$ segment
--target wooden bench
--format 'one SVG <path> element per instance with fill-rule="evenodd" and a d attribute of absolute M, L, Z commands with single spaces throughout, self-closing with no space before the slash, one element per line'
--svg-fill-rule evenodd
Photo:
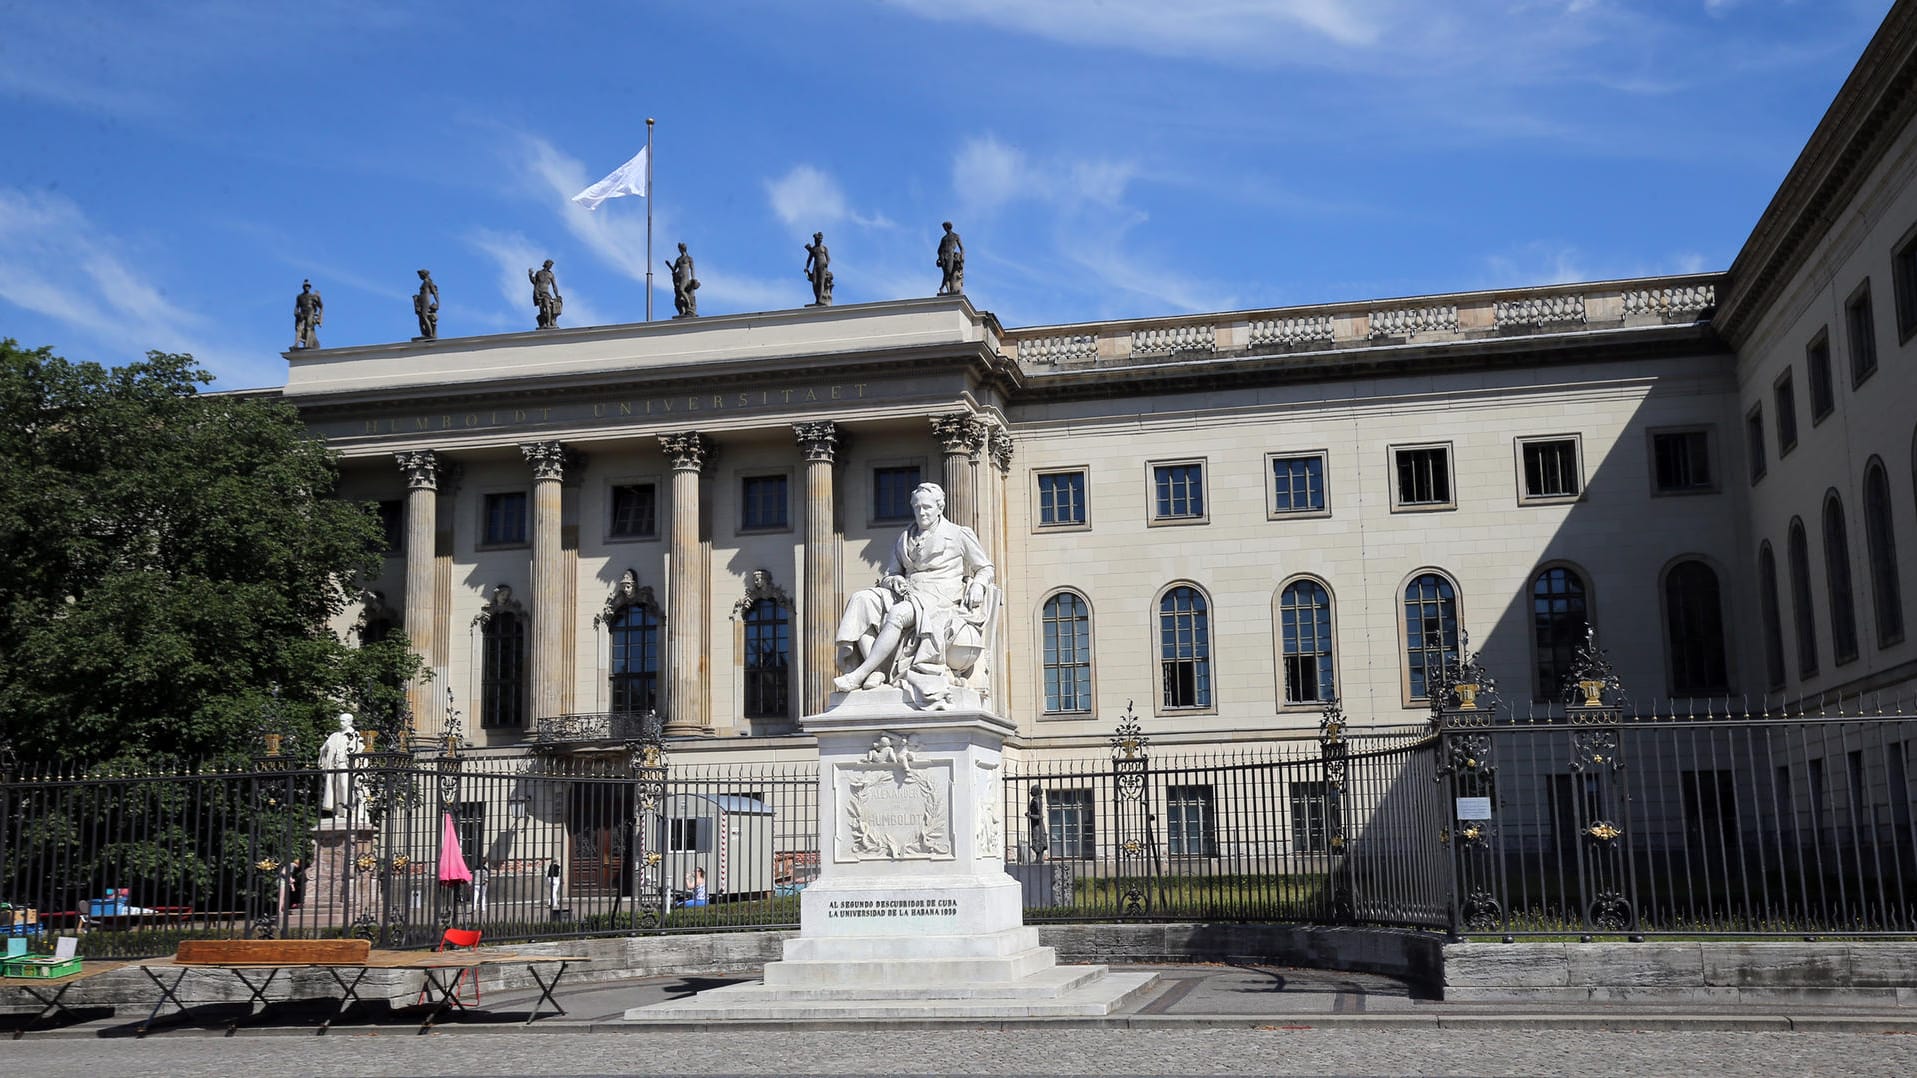
<path fill-rule="evenodd" d="M 374 950 L 366 939 L 182 940 L 173 958 L 139 962 L 138 967 L 160 990 L 161 996 L 135 1033 L 144 1035 L 167 1002 L 184 1014 L 188 1009 L 176 994 L 184 978 L 195 970 L 221 970 L 231 974 L 249 990 L 249 1015 L 253 1004 L 267 1005 L 265 994 L 281 971 L 315 968 L 327 972 L 341 992 L 339 1007 L 320 1027 L 322 1033 L 357 1001 L 360 984 L 373 969 L 419 971 L 435 1004 L 422 1024 L 425 1029 L 448 1010 L 467 1007 L 454 994 L 457 972 L 469 971 L 475 976 L 484 965 L 524 963 L 542 991 L 526 1020 L 529 1025 L 546 1003 L 558 1014 L 565 1013 L 552 994 L 569 965 L 591 961 L 583 956 L 526 954 L 497 950 L 464 950 L 437 952 Z M 537 966 L 558 964 L 550 983 L 539 977 Z M 170 984 L 164 975 L 173 972 Z M 228 1027 L 237 1027 L 237 1017 Z"/>

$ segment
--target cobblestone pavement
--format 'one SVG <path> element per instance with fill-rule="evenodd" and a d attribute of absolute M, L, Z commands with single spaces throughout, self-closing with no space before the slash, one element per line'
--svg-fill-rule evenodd
<path fill-rule="evenodd" d="M 750 1075 L 1121 1075 L 1202 1074 L 1285 1075 L 1758 1075 L 1907 1076 L 1917 1072 L 1917 1035 L 1806 1032 L 1599 1032 L 1405 1028 L 1128 1030 L 1079 1027 L 1059 1030 L 692 1033 L 509 1032 L 420 1036 L 341 1030 L 322 1038 L 169 1036 L 140 1041 L 63 1038 L 0 1044 L 0 1071 L 12 1074 L 131 1078 L 148 1075 L 609 1075 L 613 1074 Z"/>
<path fill-rule="evenodd" d="M 533 993 L 488 990 L 485 1009 L 421 1036 L 404 1013 L 362 1013 L 315 1037 L 326 1008 L 280 1006 L 228 1028 L 249 1009 L 217 1005 L 161 1020 L 144 1040 L 132 1036 L 145 1009 L 0 1041 L 0 1076 L 242 1075 L 255 1078 L 301 1075 L 864 1075 L 1142 1075 L 1146 1074 L 1359 1075 L 1783 1075 L 1917 1076 L 1917 1015 L 1802 1006 L 1780 1011 L 1717 1007 L 1585 1007 L 1443 1003 L 1416 998 L 1399 981 L 1368 975 L 1262 966 L 1157 966 L 1160 980 L 1129 1014 L 1108 1021 L 900 1028 L 736 1028 L 683 1031 L 637 1027 L 622 1020 L 625 1010 L 735 979 L 702 977 L 568 983 L 560 994 L 569 1014 L 523 1025 Z"/>

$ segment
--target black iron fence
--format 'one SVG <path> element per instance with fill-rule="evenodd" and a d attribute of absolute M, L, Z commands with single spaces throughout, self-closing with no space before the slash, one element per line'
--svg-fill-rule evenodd
<path fill-rule="evenodd" d="M 662 757 L 638 751 L 585 756 L 547 755 L 368 753 L 354 756 L 350 770 L 320 770 L 269 756 L 252 768 L 157 774 L 90 771 L 15 773 L 0 783 L 0 902 L 34 910 L 39 929 L 84 932 L 83 954 L 166 954 L 183 938 L 359 935 L 391 947 L 432 946 L 447 927 L 480 928 L 488 940 L 763 927 L 797 927 L 797 891 L 817 872 L 817 765 L 666 768 Z M 322 808 L 327 785 L 351 799 L 345 808 Z"/>
<path fill-rule="evenodd" d="M 1631 715 L 1605 698 L 1522 719 L 1442 687 L 1448 704 L 1427 728 L 1351 731 L 1334 710 L 1318 734 L 1231 752 L 1155 754 L 1135 719 L 1119 729 L 1109 753 L 1093 760 L 1011 759 L 1005 770 L 1002 846 L 1032 922 L 1130 919 L 1380 924 L 1489 935 L 1917 935 L 1917 799 L 1910 779 L 1917 718 L 1910 715 Z M 40 929 L 85 931 L 84 954 L 161 955 L 187 936 L 367 936 L 383 946 L 432 946 L 446 927 L 479 927 L 489 940 L 798 926 L 798 893 L 820 870 L 817 764 L 669 767 L 657 741 L 576 753 L 361 753 L 341 772 L 266 756 L 247 769 L 143 773 L 0 772 L 0 902 L 36 909 Z"/>

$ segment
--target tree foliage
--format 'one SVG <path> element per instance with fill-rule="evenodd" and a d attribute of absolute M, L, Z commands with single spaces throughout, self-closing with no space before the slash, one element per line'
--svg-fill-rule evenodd
<path fill-rule="evenodd" d="M 419 667 L 401 639 L 354 649 L 327 627 L 377 568 L 384 539 L 373 506 L 333 498 L 338 469 L 328 448 L 307 434 L 292 406 L 263 395 L 199 393 L 211 379 L 190 356 L 150 352 L 146 360 L 111 369 L 21 347 L 0 339 L 0 669 L 0 732 L 26 760 L 198 758 L 253 751 L 267 724 L 315 749 L 325 716 L 342 704 L 354 706 L 369 685 L 385 698 Z"/>

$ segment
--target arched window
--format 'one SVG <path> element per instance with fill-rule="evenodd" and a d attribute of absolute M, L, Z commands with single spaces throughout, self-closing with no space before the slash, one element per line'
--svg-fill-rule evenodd
<path fill-rule="evenodd" d="M 1702 561 L 1690 560 L 1675 564 L 1666 575 L 1664 589 L 1668 658 L 1672 696 L 1693 696 L 1720 693 L 1728 690 L 1728 679 L 1720 588 L 1716 572 Z"/>
<path fill-rule="evenodd" d="M 1758 555 L 1760 609 L 1763 623 L 1767 686 L 1772 689 L 1782 688 L 1786 680 L 1784 650 L 1781 632 L 1781 619 L 1776 564 L 1771 545 L 1766 541 L 1761 543 Z"/>
<path fill-rule="evenodd" d="M 1083 597 L 1066 590 L 1046 599 L 1042 611 L 1044 711 L 1048 713 L 1088 712 L 1092 709 L 1090 623 L 1089 606 Z"/>
<path fill-rule="evenodd" d="M 1545 701 L 1558 698 L 1562 693 L 1588 626 L 1587 588 L 1583 579 L 1575 570 L 1560 566 L 1546 569 L 1535 578 L 1532 587 L 1532 614 L 1535 661 L 1534 700 Z"/>
<path fill-rule="evenodd" d="M 525 724 L 526 700 L 526 619 L 515 611 L 495 610 L 486 618 L 482 634 L 481 721 L 484 728 L 522 728 Z"/>
<path fill-rule="evenodd" d="M 1858 653 L 1858 644 L 1853 586 L 1848 550 L 1847 531 L 1841 502 L 1834 490 L 1827 494 L 1823 515 L 1823 536 L 1834 661 L 1838 666 L 1854 660 Z"/>
<path fill-rule="evenodd" d="M 1820 666 L 1815 633 L 1806 532 L 1800 518 L 1793 517 L 1789 527 L 1787 555 L 1789 566 L 1793 621 L 1800 679 L 1807 679 L 1816 675 Z"/>
<path fill-rule="evenodd" d="M 1864 481 L 1864 505 L 1867 551 L 1871 574 L 1871 585 L 1878 648 L 1885 648 L 1902 641 L 1904 633 L 1903 607 L 1896 555 L 1889 485 L 1885 468 L 1880 460 L 1873 458 L 1867 466 Z"/>
<path fill-rule="evenodd" d="M 660 619 L 655 609 L 648 605 L 634 603 L 618 609 L 607 622 L 610 646 L 610 710 L 616 713 L 641 714 L 657 708 L 658 686 Z"/>
<path fill-rule="evenodd" d="M 786 717 L 789 711 L 790 655 L 790 620 L 787 610 L 774 598 L 761 598 L 751 603 L 743 612 L 744 642 L 743 664 L 744 668 L 743 704 L 745 717 Z"/>
<path fill-rule="evenodd" d="M 1315 580 L 1301 579 L 1285 587 L 1279 596 L 1285 703 L 1294 704 L 1330 701 L 1336 698 L 1332 628 L 1331 596 L 1325 586 Z"/>
<path fill-rule="evenodd" d="M 1428 699 L 1430 683 L 1442 670 L 1446 661 L 1458 657 L 1458 625 L 1456 592 L 1449 580 L 1437 573 L 1425 573 L 1411 581 L 1404 592 L 1404 627 L 1410 697 L 1414 700 Z"/>
<path fill-rule="evenodd" d="M 1207 708 L 1211 706 L 1211 680 L 1209 666 L 1208 605 L 1202 592 L 1190 585 L 1181 585 L 1166 591 L 1159 603 L 1160 658 L 1162 683 L 1162 706 L 1166 709 Z"/>

